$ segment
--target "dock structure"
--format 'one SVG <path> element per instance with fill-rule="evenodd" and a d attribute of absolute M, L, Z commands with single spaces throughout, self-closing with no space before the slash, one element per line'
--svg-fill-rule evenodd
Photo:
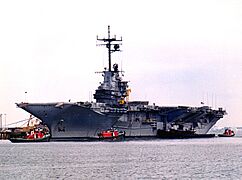
<path fill-rule="evenodd" d="M 0 132 L 2 129 L 2 114 L 0 114 Z"/>
<path fill-rule="evenodd" d="M 10 135 L 11 131 L 7 129 L 1 129 L 0 132 L 0 140 L 5 140 L 10 138 Z"/>
<path fill-rule="evenodd" d="M 12 131 L 11 128 L 7 128 L 6 119 L 6 115 L 8 114 L 0 114 L 0 140 L 5 140 L 10 138 L 10 135 Z M 4 119 L 5 123 L 3 126 L 3 124 L 3 115 L 5 115 L 5 121 Z"/>

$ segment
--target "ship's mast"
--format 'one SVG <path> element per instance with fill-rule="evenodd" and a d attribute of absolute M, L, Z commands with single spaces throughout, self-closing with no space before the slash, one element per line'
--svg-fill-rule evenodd
<path fill-rule="evenodd" d="M 103 44 L 98 44 L 96 45 L 101 46 L 105 45 L 106 47 L 107 49 L 108 47 L 108 56 L 109 66 L 108 71 L 111 71 L 111 53 L 113 52 L 120 51 L 120 48 L 119 50 L 121 43 L 118 43 L 119 41 L 121 42 L 122 40 L 122 36 L 120 39 L 116 39 L 116 35 L 115 34 L 113 38 L 111 38 L 110 33 L 110 26 L 108 26 L 108 38 L 105 38 L 99 39 L 97 35 L 97 40 L 100 41 L 106 42 Z"/>

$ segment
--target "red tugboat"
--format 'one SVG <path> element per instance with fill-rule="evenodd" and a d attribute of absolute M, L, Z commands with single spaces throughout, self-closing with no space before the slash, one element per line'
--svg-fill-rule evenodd
<path fill-rule="evenodd" d="M 14 128 L 14 130 L 10 133 L 10 137 L 9 139 L 10 141 L 15 143 L 18 142 L 44 142 L 49 141 L 51 134 L 50 136 L 50 131 L 48 127 L 45 125 L 41 124 L 41 121 L 37 119 L 35 120 L 34 121 L 32 116 L 29 117 L 27 125 L 26 127 L 20 127 Z"/>
<path fill-rule="evenodd" d="M 222 134 L 218 134 L 219 137 L 231 137 L 235 136 L 235 134 L 233 130 L 226 128 L 224 133 Z"/>
<path fill-rule="evenodd" d="M 101 140 L 108 139 L 115 140 L 120 138 L 124 138 L 125 134 L 125 132 L 121 131 L 120 132 L 116 129 L 112 129 L 114 128 L 111 129 L 102 131 L 99 133 L 98 132 L 99 139 L 103 139 Z"/>
<path fill-rule="evenodd" d="M 16 135 L 12 135 L 9 140 L 14 143 L 21 142 L 48 142 L 50 138 L 50 135 L 48 127 L 41 125 L 39 125 L 34 128 L 35 129 L 29 129 L 31 130 L 26 132 L 22 131 Z"/>

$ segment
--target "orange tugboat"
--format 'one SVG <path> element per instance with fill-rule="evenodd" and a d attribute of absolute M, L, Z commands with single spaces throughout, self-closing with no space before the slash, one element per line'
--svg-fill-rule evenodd
<path fill-rule="evenodd" d="M 222 134 L 218 134 L 219 137 L 231 137 L 235 136 L 235 134 L 233 130 L 226 128 L 224 133 Z"/>
<path fill-rule="evenodd" d="M 111 129 L 102 131 L 98 134 L 100 140 L 101 139 L 110 139 L 114 140 L 120 138 L 124 138 L 125 134 L 125 132 L 121 131 L 120 132 L 116 129 L 112 129 L 114 128 Z"/>

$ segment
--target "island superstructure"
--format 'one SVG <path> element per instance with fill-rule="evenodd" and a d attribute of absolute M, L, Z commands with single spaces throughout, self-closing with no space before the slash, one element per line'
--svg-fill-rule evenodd
<path fill-rule="evenodd" d="M 227 113 L 221 107 L 216 110 L 206 106 L 197 107 L 179 106 L 170 107 L 166 106 L 149 105 L 149 101 L 129 101 L 130 89 L 128 85 L 128 81 L 124 81 L 121 75 L 123 72 L 119 70 L 119 66 L 116 63 L 112 65 L 111 54 L 120 51 L 120 46 L 123 38 L 117 39 L 116 36 L 111 37 L 110 28 L 108 25 L 108 38 L 97 38 L 97 40 L 103 43 L 97 44 L 107 48 L 108 52 L 108 68 L 105 68 L 101 73 L 103 77 L 103 82 L 99 85 L 94 94 L 95 102 L 66 102 L 44 103 L 26 103 L 28 102 L 17 103 L 17 106 L 28 112 L 38 118 L 49 127 L 52 139 L 60 139 L 67 140 L 92 138 L 96 138 L 100 132 L 111 128 L 115 128 L 121 131 L 125 132 L 125 136 L 130 137 L 156 137 L 159 130 L 166 131 L 174 130 L 183 131 L 193 131 L 197 134 L 206 134 L 213 125 Z"/>

